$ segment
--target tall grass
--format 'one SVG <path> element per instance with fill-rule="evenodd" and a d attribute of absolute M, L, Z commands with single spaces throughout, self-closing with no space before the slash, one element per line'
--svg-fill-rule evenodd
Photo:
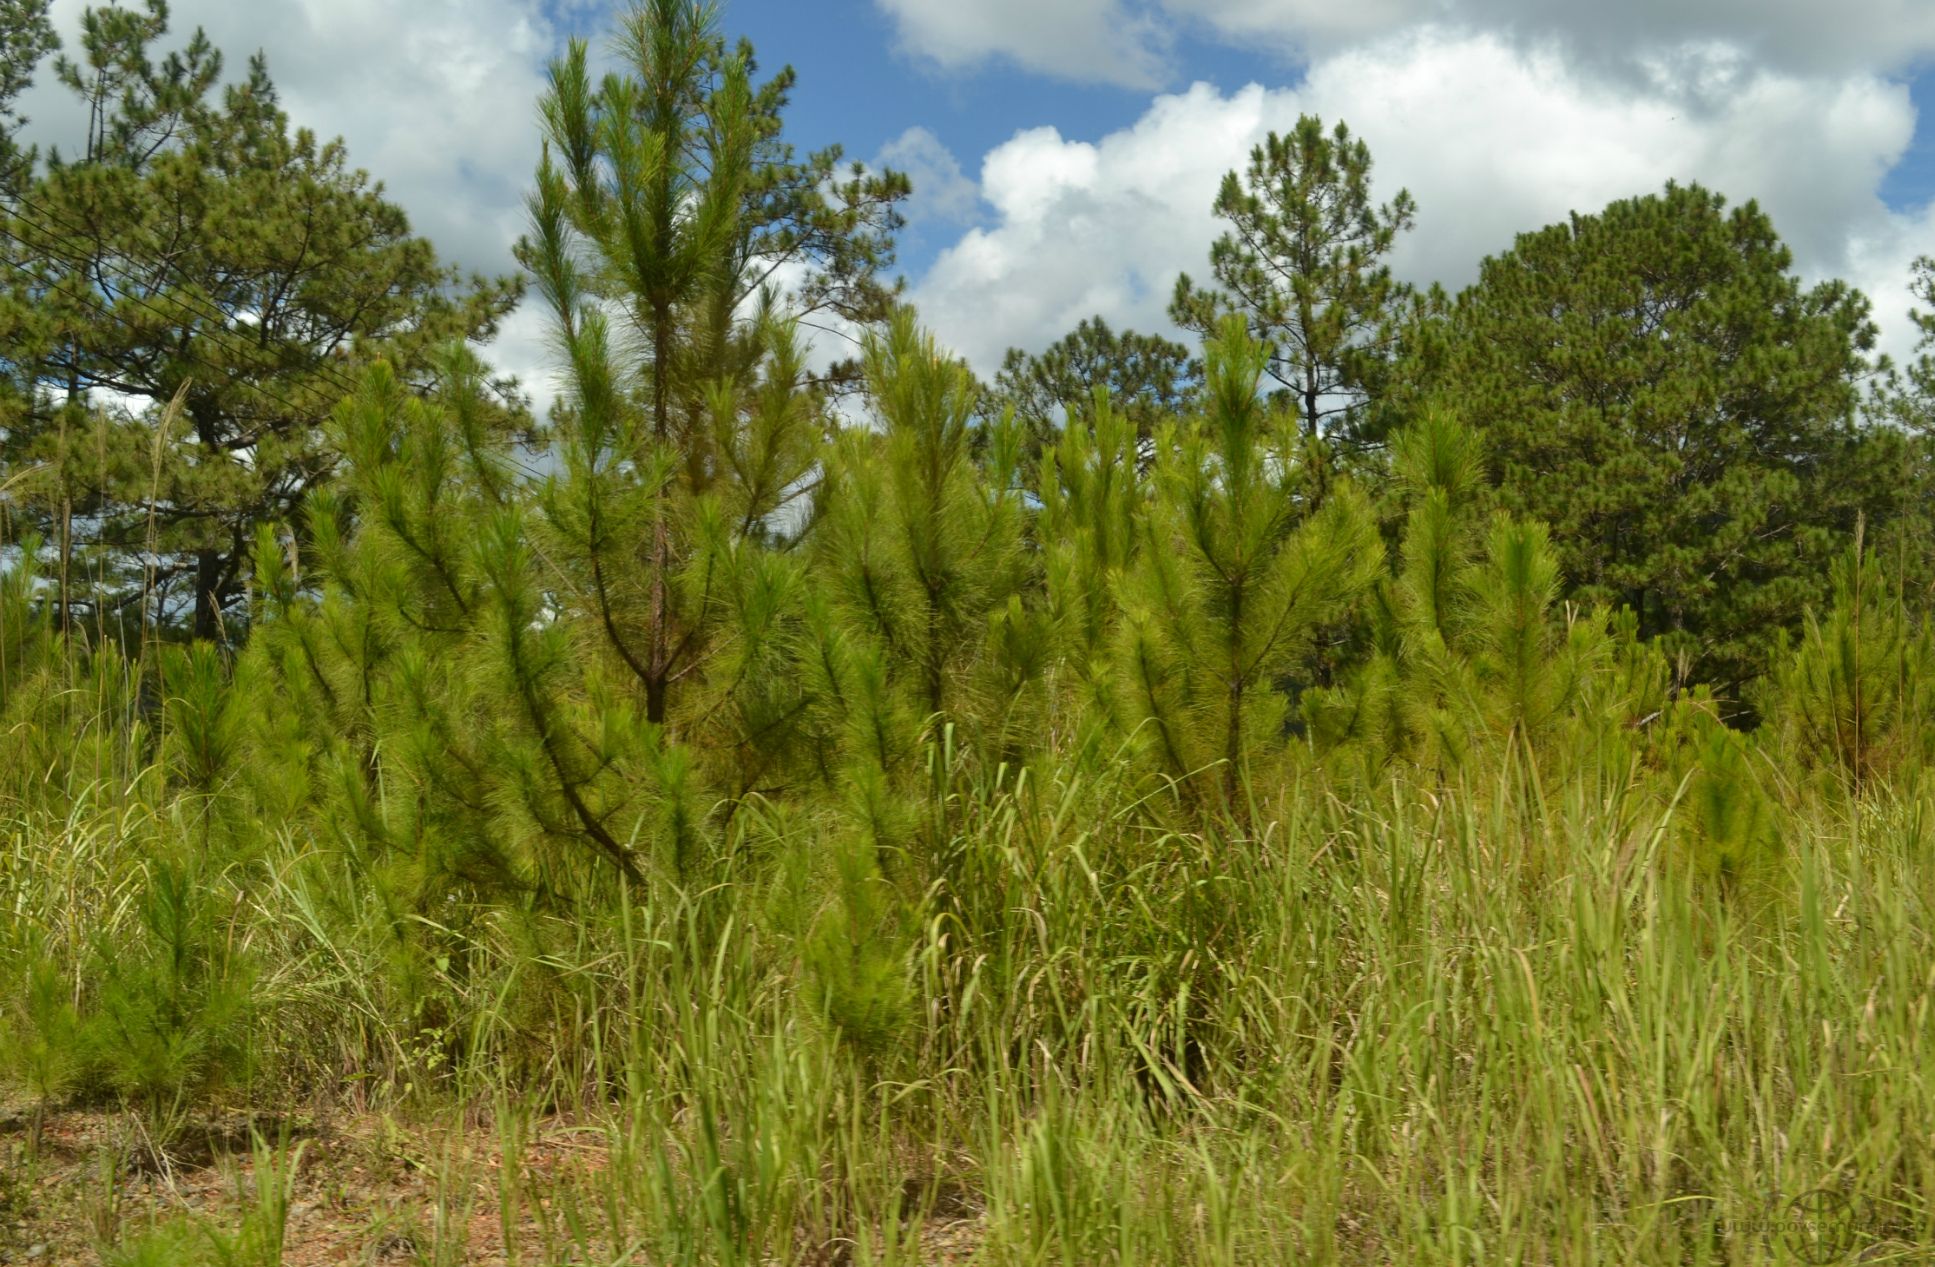
<path fill-rule="evenodd" d="M 9 990 L 5 1072 L 25 1096 L 119 1098 L 171 1130 L 186 1109 L 381 1111 L 424 1123 L 466 1124 L 502 1152 L 499 1217 L 528 1262 L 919 1262 L 924 1229 L 961 1216 L 980 1262 L 1792 1262 L 1806 1195 L 1826 1189 L 1857 1250 L 1933 1243 L 1935 886 L 1926 798 L 1888 793 L 1793 802 L 1777 873 L 1742 891 L 1672 862 L 1678 803 L 1617 785 L 1538 788 L 1512 770 L 1482 784 L 1420 787 L 1402 781 L 1343 800 L 1312 784 L 1250 789 L 1250 829 L 1163 830 L 1101 783 L 1022 776 L 963 780 L 948 793 L 957 890 L 929 903 L 913 952 L 912 1009 L 888 1041 L 857 1048 L 824 1013 L 783 919 L 799 893 L 772 851 L 820 846 L 813 824 L 748 817 L 704 888 L 659 887 L 561 914 L 532 907 L 452 912 L 433 940 L 406 939 L 350 852 L 265 826 L 254 855 L 196 873 L 197 945 L 251 965 L 241 1058 L 140 1083 L 109 1043 L 49 1056 L 50 1003 L 31 1005 L 30 966 L 82 1025 L 157 937 L 143 898 L 157 869 L 199 835 L 187 814 L 84 783 L 64 816 L 10 804 L 0 874 L 0 961 Z M 527 1167 L 528 1144 L 568 1124 L 586 1165 Z M 474 1191 L 475 1150 L 448 1158 L 440 1185 L 458 1203 Z M 455 1223 L 411 1242 L 456 1262 Z"/>

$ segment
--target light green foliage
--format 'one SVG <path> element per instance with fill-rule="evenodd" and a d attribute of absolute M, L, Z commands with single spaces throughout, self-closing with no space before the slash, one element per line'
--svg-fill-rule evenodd
<path fill-rule="evenodd" d="M 685 800 L 675 795 L 685 758 L 659 744 L 607 663 L 578 657 L 580 629 L 558 603 L 520 491 L 513 485 L 504 429 L 472 364 L 452 360 L 448 408 L 411 398 L 386 371 L 374 371 L 364 392 L 339 409 L 337 421 L 358 513 L 352 533 L 342 534 L 334 501 L 319 498 L 312 526 L 324 583 L 319 602 L 297 591 L 284 563 L 271 561 L 260 582 L 273 607 L 258 643 L 308 714 L 309 737 L 330 739 L 320 750 L 267 715 L 271 746 L 303 762 L 295 777 L 323 792 L 336 811 L 324 819 L 331 831 L 351 830 L 379 854 L 409 861 L 423 902 L 454 884 L 494 892 L 569 890 L 594 858 L 638 879 L 645 854 L 676 868 L 692 847 Z M 387 754 L 410 793 L 398 796 L 378 778 L 379 754 Z"/>
<path fill-rule="evenodd" d="M 1935 639 L 1924 616 L 1905 603 L 1897 581 L 1858 540 L 1834 568 L 1832 605 L 1808 615 L 1799 640 L 1782 646 L 1758 701 L 1787 768 L 1830 771 L 1855 793 L 1877 782 L 1899 784 L 1926 768 L 1935 748 L 1929 720 L 1935 717 Z"/>
<path fill-rule="evenodd" d="M 87 1049 L 100 1077 L 143 1111 L 160 1144 L 166 1145 L 196 1103 L 209 1094 L 246 1077 L 251 1059 L 252 964 L 226 936 L 223 899 L 230 891 L 215 882 L 214 861 L 190 856 L 157 856 L 147 863 L 136 898 L 136 921 L 131 941 L 98 940 L 89 976 L 100 983 L 98 1005 Z"/>
<path fill-rule="evenodd" d="M 1207 413 L 1198 425 L 1162 437 L 1154 476 L 1157 495 L 1145 511 L 1139 565 L 1125 583 L 1117 658 L 1123 714 L 1159 771 L 1200 795 L 1213 790 L 1233 806 L 1252 763 L 1281 748 L 1289 704 L 1276 682 L 1297 669 L 1321 627 L 1334 620 L 1375 582 L 1383 557 L 1367 501 L 1347 484 L 1338 485 L 1319 506 L 1294 419 L 1267 406 L 1257 395 L 1268 351 L 1231 320 L 1208 351 Z"/>
<path fill-rule="evenodd" d="M 804 666 L 823 740 L 821 761 L 853 826 L 851 838 L 832 842 L 830 903 L 808 944 L 808 958 L 834 1018 L 869 1050 L 885 1043 L 886 1018 L 902 1016 L 915 914 L 928 887 L 943 909 L 960 900 L 964 879 L 951 846 L 949 812 L 959 739 L 984 761 L 1001 760 L 1030 729 L 1031 694 L 1040 691 L 1048 638 L 1047 625 L 1021 598 L 1027 577 L 1021 498 L 1016 482 L 1018 434 L 1005 420 L 990 439 L 985 466 L 974 461 L 977 390 L 967 367 L 942 353 L 905 310 L 865 346 L 867 381 L 882 429 L 847 431 L 830 453 L 812 551 L 817 593 L 809 601 Z"/>
<path fill-rule="evenodd" d="M 1935 1065 L 1926 613 L 1903 532 L 1845 561 L 1745 713 L 1673 678 L 1669 636 L 1574 573 L 1607 495 L 1784 439 L 1834 446 L 1861 305 L 1842 289 L 1799 292 L 1757 218 L 1675 191 L 1522 244 L 1461 306 L 1422 305 L 1388 449 L 1343 475 L 1307 406 L 1268 389 L 1328 338 L 1321 404 L 1367 419 L 1391 285 L 1380 261 L 1409 204 L 1370 210 L 1363 147 L 1312 122 L 1266 148 L 1231 209 L 1322 256 L 1272 303 L 1305 343 L 1258 340 L 1259 309 L 1223 314 L 1184 413 L 1132 383 L 1143 346 L 1079 329 L 1054 395 L 1067 425 L 1035 436 L 880 283 L 900 181 L 791 158 L 779 125 L 790 76 L 757 79 L 702 4 L 646 0 L 626 15 L 605 80 L 576 45 L 552 75 L 526 259 L 549 309 L 563 392 L 541 429 L 462 346 L 390 348 L 316 426 L 312 484 L 237 545 L 254 582 L 221 609 L 230 643 L 129 636 L 71 618 L 93 547 L 65 549 L 34 467 L 0 472 L 0 1114 L 31 1113 L 26 1149 L 71 1139 L 70 1108 L 120 1111 L 166 1175 L 186 1172 L 198 1126 L 248 1119 L 378 1124 L 386 1154 L 419 1132 L 445 1135 L 416 1211 L 382 1221 L 431 1262 L 457 1262 L 491 1192 L 505 1262 L 914 1263 L 965 1250 L 990 1263 L 1779 1262 L 1792 1256 L 1760 1235 L 1770 1193 L 1847 1192 L 1858 1254 L 1881 1260 L 1935 1240 L 1935 1101 L 1912 1071 Z M 346 1200 L 292 1224 L 300 1157 L 259 1143 L 229 1205 L 144 1225 L 116 1211 L 126 1152 L 103 1153 L 92 1252 L 106 1263 L 272 1264 Z M 200 109 L 210 50 L 145 67 L 157 9 L 90 18 L 102 152 L 123 152 Z M 1773 571 L 1706 594 L 1729 621 L 1807 587 L 1699 508 L 1828 479 L 1796 468 L 1733 472 L 1657 511 L 1686 539 L 1609 538 L 1655 562 L 1730 539 Z M 826 307 L 867 324 L 859 366 L 817 373 L 798 317 Z M 1799 557 L 1837 538 L 1835 514 L 1746 506 Z M 1862 484 L 1892 452 L 1862 443 L 1836 497 L 1883 513 L 1900 490 Z M 167 466 L 196 424 L 186 395 L 132 456 Z M 80 450 L 127 421 L 61 410 Z M 765 288 L 771 267 L 808 263 L 794 295 Z M 1627 393 L 1593 419 L 1580 381 Z M 1225 244 L 1226 284 L 1265 253 Z"/>
<path fill-rule="evenodd" d="M 898 718 L 919 724 L 934 716 L 965 722 L 998 714 L 1006 701 L 983 696 L 990 621 L 1008 619 L 1008 599 L 1021 591 L 1026 565 L 1021 549 L 1022 507 L 1015 479 L 1017 447 L 1013 429 L 996 428 L 984 471 L 973 455 L 977 390 L 965 366 L 944 355 L 904 310 L 886 332 L 870 339 L 865 353 L 869 387 L 883 423 L 883 431 L 850 430 L 830 458 L 821 522 L 815 535 L 820 567 L 846 638 L 855 643 L 851 715 L 877 737 Z M 916 748 L 908 734 L 899 744 L 854 744 L 884 766 Z"/>
<path fill-rule="evenodd" d="M 62 1100 L 79 1081 L 84 1069 L 84 1027 L 74 999 L 74 987 L 58 964 L 28 945 L 15 971 L 0 981 L 6 993 L 5 1028 L 0 1030 L 0 1065 L 9 1071 L 8 1079 L 33 1100 L 37 1122 L 46 1109 Z"/>
<path fill-rule="evenodd" d="M 1142 472 L 1140 430 L 1132 418 L 1114 409 L 1112 396 L 1098 389 L 1084 424 L 1067 426 L 1041 461 L 1038 484 L 1041 507 L 1034 534 L 1041 550 L 1044 599 L 1058 641 L 1056 661 L 1075 688 L 1072 724 L 1086 728 L 1087 738 L 1079 747 L 1104 743 L 1118 730 L 1112 676 L 1112 639 L 1120 617 L 1118 590 L 1134 565 L 1143 538 L 1139 524 L 1151 492 Z"/>
<path fill-rule="evenodd" d="M 38 600 L 40 539 L 30 534 L 16 543 L 17 559 L 0 576 L 0 713 L 10 712 L 38 674 L 58 659 L 58 649 L 51 626 L 52 608 Z"/>
<path fill-rule="evenodd" d="M 836 180 L 837 149 L 798 161 L 780 138 L 780 115 L 792 83 L 790 71 L 755 87 L 750 47 L 728 51 L 710 6 L 683 0 L 647 0 L 630 9 L 613 48 L 622 69 L 594 85 L 582 40 L 554 65 L 541 113 L 547 149 L 530 202 L 532 230 L 519 252 L 535 276 L 569 366 L 570 399 L 557 422 L 570 478 L 550 509 L 572 548 L 567 556 L 613 654 L 639 682 L 650 722 L 674 720 L 673 690 L 710 651 L 710 592 L 686 593 L 677 578 L 691 567 L 710 578 L 710 561 L 694 562 L 707 518 L 720 516 L 741 535 L 778 526 L 815 459 L 810 438 L 817 420 L 802 361 L 770 317 L 747 326 L 740 312 L 752 300 L 768 311 L 777 298 L 763 287 L 783 265 L 805 269 L 794 316 L 825 308 L 857 322 L 883 318 L 889 301 L 874 274 L 888 263 L 906 181 L 892 172 Z M 649 562 L 641 573 L 627 563 L 641 553 Z"/>
<path fill-rule="evenodd" d="M 206 642 L 184 647 L 164 647 L 158 685 L 165 695 L 163 718 L 163 759 L 172 780 L 183 789 L 207 796 L 219 791 L 223 777 L 231 773 L 242 742 L 241 727 L 242 705 L 228 690 L 227 676 L 218 649 Z"/>
<path fill-rule="evenodd" d="M 51 585 L 41 566 L 40 537 L 30 532 L 15 545 L 0 535 L 0 724 L 9 736 L 10 760 L 0 764 L 0 799 L 32 804 L 46 787 L 67 787 L 71 779 L 108 778 L 127 784 L 138 780 L 149 759 L 146 743 L 151 736 L 140 708 L 140 681 L 132 665 L 111 646 L 77 654 L 75 645 L 60 638 L 55 621 L 57 606 L 45 601 Z"/>
<path fill-rule="evenodd" d="M 1502 759 L 1525 760 L 1567 777 L 1624 758 L 1612 738 L 1664 704 L 1666 685 L 1663 662 L 1635 645 L 1629 628 L 1598 613 L 1565 610 L 1556 552 L 1541 526 L 1484 513 L 1483 454 L 1479 435 L 1445 411 L 1433 409 L 1393 437 L 1395 489 L 1407 509 L 1395 573 L 1382 580 L 1371 608 L 1371 655 L 1343 684 L 1305 695 L 1304 712 L 1317 747 L 1342 767 L 1375 776 L 1399 758 L 1446 778 L 1474 763 L 1494 769 Z"/>
<path fill-rule="evenodd" d="M 1781 866 L 1791 825 L 1775 797 L 1779 767 L 1770 764 L 1764 747 L 1753 734 L 1743 734 L 1724 725 L 1714 701 L 1705 691 L 1694 691 L 1674 701 L 1661 717 L 1654 745 L 1677 803 L 1666 827 L 1667 862 L 1697 881 L 1715 884 L 1729 897 L 1747 893 L 1759 902 L 1782 882 Z"/>

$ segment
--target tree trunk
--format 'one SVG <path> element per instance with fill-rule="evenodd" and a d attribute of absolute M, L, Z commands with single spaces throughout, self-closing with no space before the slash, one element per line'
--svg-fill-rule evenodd
<path fill-rule="evenodd" d="M 221 605 L 221 585 L 224 572 L 224 560 L 220 552 L 213 550 L 201 550 L 196 553 L 196 581 L 193 630 L 194 638 L 213 641 L 219 639 L 221 631 L 220 611 Z"/>
<path fill-rule="evenodd" d="M 655 492 L 653 536 L 650 565 L 651 574 L 648 623 L 647 721 L 660 726 L 666 720 L 670 651 L 667 571 L 670 563 L 670 544 L 663 487 Z M 653 428 L 655 441 L 662 445 L 670 440 L 668 365 L 671 341 L 671 315 L 667 306 L 660 305 L 655 313 L 653 336 Z"/>

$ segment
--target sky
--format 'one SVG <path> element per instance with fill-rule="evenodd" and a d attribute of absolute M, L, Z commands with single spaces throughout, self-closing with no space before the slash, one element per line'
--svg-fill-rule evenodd
<path fill-rule="evenodd" d="M 1271 131 L 1287 131 L 1303 112 L 1345 122 L 1371 146 L 1379 198 L 1406 187 L 1418 203 L 1417 227 L 1400 241 L 1392 265 L 1407 281 L 1463 286 L 1519 233 L 1681 180 L 1764 206 L 1808 279 L 1847 278 L 1872 298 L 1885 349 L 1899 357 L 1912 346 L 1907 283 L 1913 258 L 1935 252 L 1935 0 L 1085 0 L 724 0 L 722 26 L 753 41 L 764 70 L 791 63 L 799 74 L 787 134 L 802 150 L 840 143 L 849 157 L 910 172 L 917 185 L 898 259 L 913 301 L 939 338 L 990 375 L 1008 346 L 1039 349 L 1096 313 L 1118 326 L 1172 333 L 1164 310 L 1179 271 L 1202 278 L 1218 225 L 1210 209 L 1219 179 Z M 346 139 L 352 160 L 378 177 L 446 256 L 472 270 L 507 272 L 538 150 L 534 111 L 548 62 L 574 34 L 598 41 L 612 24 L 612 0 L 172 0 L 176 35 L 201 25 L 237 71 L 260 48 L 294 123 Z M 545 399 L 550 383 L 541 313 L 530 305 L 512 319 L 491 354 Z M 22 102 L 43 140 L 77 134 L 79 107 L 44 82 Z M 77 29 L 84 0 L 54 0 L 63 36 Z"/>

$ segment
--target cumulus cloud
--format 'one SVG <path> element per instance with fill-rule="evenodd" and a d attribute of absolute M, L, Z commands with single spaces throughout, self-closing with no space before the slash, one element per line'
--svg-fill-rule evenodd
<path fill-rule="evenodd" d="M 1302 52 L 1384 35 L 1410 24 L 1443 16 L 1452 6 L 1442 0 L 1362 0 L 1342 5 L 1329 0 L 1164 0 L 1164 9 L 1173 18 L 1193 19 L 1222 36 L 1247 40 L 1259 39 L 1284 51 Z"/>
<path fill-rule="evenodd" d="M 173 0 L 166 47 L 177 47 L 200 25 L 224 55 L 229 76 L 241 75 L 252 52 L 267 49 L 270 73 L 293 125 L 346 139 L 350 163 L 371 172 L 410 214 L 413 229 L 434 241 L 445 258 L 467 269 L 497 274 L 515 270 L 510 248 L 525 227 L 522 198 L 540 154 L 534 114 L 548 62 L 562 40 L 540 0 L 423 0 L 403 6 L 383 0 Z M 48 68 L 25 103 L 36 135 L 71 151 L 85 134 L 85 109 L 56 84 Z M 549 355 L 536 309 L 528 306 L 507 324 L 491 354 L 501 367 L 536 384 L 543 399 Z M 76 48 L 81 12 L 91 0 L 55 0 L 50 12 L 68 49 Z M 549 10 L 591 24 L 596 15 L 554 5 Z"/>
<path fill-rule="evenodd" d="M 1912 263 L 1920 256 L 1935 255 L 1935 202 L 1915 213 L 1882 218 L 1858 231 L 1850 240 L 1849 264 L 1844 276 L 1870 298 L 1881 333 L 1881 350 L 1901 363 L 1914 354 L 1918 333 L 1908 316 L 1910 309 L 1918 306 L 1909 289 Z"/>
<path fill-rule="evenodd" d="M 911 226 L 925 227 L 940 224 L 959 224 L 972 216 L 980 198 L 977 184 L 965 175 L 955 155 L 927 127 L 913 126 L 882 147 L 871 166 L 898 170 L 909 176 L 914 191 L 903 212 Z"/>
<path fill-rule="evenodd" d="M 1757 62 L 1802 72 L 1841 73 L 1873 69 L 1896 70 L 1935 50 L 1935 7 L 1922 0 L 1841 0 L 1827 5 L 1815 0 L 1624 0 L 1616 4 L 1550 4 L 1542 0 L 1450 0 L 1447 16 L 1486 28 L 1562 38 L 1577 52 L 1599 49 L 1655 53 L 1688 44 L 1720 43 L 1740 49 Z M 1255 4 L 1297 3 L 1301 0 L 1251 0 Z"/>
<path fill-rule="evenodd" d="M 1291 57 L 1319 57 L 1425 23 L 1505 36 L 1527 44 L 1558 44 L 1579 64 L 1646 73 L 1692 46 L 1732 49 L 1757 63 L 1808 74 L 1900 69 L 1935 53 L 1935 5 L 1919 0 L 1628 0 L 1613 3 L 1554 3 L 1550 0 L 1112 0 L 1067 0 L 1055 3 L 1006 0 L 964 5 L 956 0 L 875 0 L 897 22 L 906 48 L 949 67 L 968 66 L 989 58 L 1006 58 L 1026 68 L 1079 80 L 1143 86 L 1167 82 L 1174 68 L 1168 52 L 1179 32 L 1186 30 L 1233 42 L 1271 47 Z"/>
<path fill-rule="evenodd" d="M 1806 274 L 1877 282 L 1914 235 L 1874 192 L 1913 134 L 1914 112 L 1904 87 L 1876 76 L 1808 77 L 1745 63 L 1728 65 L 1729 91 L 1699 110 L 1670 95 L 1637 93 L 1577 75 L 1562 51 L 1528 49 L 1505 38 L 1425 26 L 1326 58 L 1295 89 L 1221 91 L 1205 83 L 1158 99 L 1136 124 L 1092 143 L 1066 139 L 1051 128 L 1023 132 L 985 157 L 980 193 L 996 214 L 943 253 L 914 292 L 926 318 L 985 373 L 1009 344 L 1041 347 L 1093 312 L 1142 329 L 1167 329 L 1166 303 L 1178 271 L 1204 277 L 1208 246 L 1221 229 L 1209 210 L 1221 173 L 1242 165 L 1250 147 L 1308 112 L 1346 121 L 1373 149 L 1380 198 L 1406 185 L 1420 204 L 1418 228 L 1403 239 L 1393 265 L 1411 281 L 1470 282 L 1482 257 L 1509 247 L 1515 234 L 1624 197 L 1657 191 L 1668 179 L 1701 182 L 1739 201 L 1755 197 L 1768 209 Z"/>
<path fill-rule="evenodd" d="M 1121 0 L 875 0 L 879 7 L 895 20 L 905 49 L 950 69 L 966 69 L 991 58 L 1002 58 L 1023 68 L 1076 80 L 1142 88 L 1159 86 L 1167 77 L 1168 26 L 1155 11 Z"/>
<path fill-rule="evenodd" d="M 200 25 L 226 57 L 229 75 L 239 75 L 255 50 L 268 49 L 270 70 L 293 124 L 346 139 L 352 164 L 371 170 L 412 214 L 413 227 L 466 267 L 499 272 L 511 267 L 509 248 L 522 228 L 521 195 L 537 162 L 538 142 L 533 119 L 546 65 L 560 40 L 539 0 L 425 0 L 402 7 L 382 0 L 255 0 L 242 5 L 218 0 L 173 0 L 167 46 L 175 46 Z M 40 133 L 70 147 L 81 132 L 80 106 L 44 72 L 27 105 Z M 71 50 L 87 0 L 55 0 L 50 13 Z"/>

